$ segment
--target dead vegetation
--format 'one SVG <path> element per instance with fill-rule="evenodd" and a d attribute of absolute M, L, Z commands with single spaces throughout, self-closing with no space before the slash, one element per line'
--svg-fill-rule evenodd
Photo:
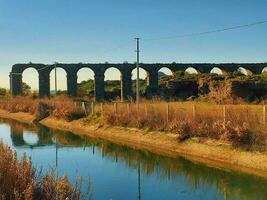
<path fill-rule="evenodd" d="M 114 126 L 133 127 L 141 129 L 145 129 L 151 131 L 157 131 L 170 132 L 178 135 L 178 140 L 181 141 L 194 137 L 201 139 L 213 139 L 231 143 L 234 147 L 241 147 L 246 149 L 261 150 L 265 149 L 266 132 L 266 128 L 263 123 L 263 117 L 262 106 L 258 105 L 230 105 L 226 106 L 202 103 L 172 103 L 156 102 L 154 103 L 140 103 L 139 106 L 132 104 L 119 104 L 115 107 L 111 105 L 109 106 L 105 105 L 103 116 L 104 120 L 109 124 Z"/>
<path fill-rule="evenodd" d="M 23 112 L 29 113 L 34 115 L 36 116 L 38 120 L 42 119 L 48 116 L 52 116 L 56 118 L 63 119 L 69 121 L 73 120 L 78 119 L 85 116 L 85 114 L 81 107 L 76 105 L 76 104 L 71 98 L 64 96 L 59 96 L 59 97 L 51 99 L 42 99 L 27 97 L 18 97 L 7 100 L 2 100 L 0 103 L 0 108 L 8 111 L 12 113 Z"/>
<path fill-rule="evenodd" d="M 18 160 L 16 152 L 6 145 L 0 142 L 0 200 L 39 200 L 39 199 L 46 200 L 60 200 L 71 199 L 76 200 L 81 199 L 83 195 L 79 187 L 71 185 L 66 176 L 56 179 L 56 177 L 53 173 L 49 173 L 44 175 L 38 174 L 36 170 L 33 166 L 29 158 L 25 154 L 22 159 L 23 160 Z"/>

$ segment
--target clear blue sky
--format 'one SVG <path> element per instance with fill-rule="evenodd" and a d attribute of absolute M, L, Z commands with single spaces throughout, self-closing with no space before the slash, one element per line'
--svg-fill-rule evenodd
<path fill-rule="evenodd" d="M 135 58 L 135 48 L 134 37 L 149 38 L 172 36 L 217 29 L 267 20 L 267 0 L 261 0 L 157 0 L 94 0 L 0 0 L 0 86 L 5 87 L 9 86 L 8 74 L 12 65 L 16 63 L 35 62 L 43 63 L 64 62 L 121 62 L 126 61 L 133 62 Z M 213 34 L 169 40 L 141 41 L 141 62 L 263 62 L 267 61 L 267 23 L 262 25 Z M 113 71 L 107 76 L 114 77 Z M 31 72 L 26 76 L 31 77 Z"/>

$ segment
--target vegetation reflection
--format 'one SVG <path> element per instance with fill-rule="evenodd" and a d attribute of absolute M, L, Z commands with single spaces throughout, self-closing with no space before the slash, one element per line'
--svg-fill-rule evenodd
<path fill-rule="evenodd" d="M 140 170 L 141 181 L 143 176 L 155 176 L 161 180 L 179 181 L 181 177 L 184 177 L 191 191 L 194 191 L 200 187 L 204 187 L 208 189 L 212 187 L 217 188 L 218 192 L 222 194 L 225 199 L 267 199 L 267 181 L 259 177 L 231 171 L 225 171 L 218 169 L 209 167 L 198 163 L 194 163 L 183 158 L 171 158 L 158 155 L 145 151 L 138 150 L 125 146 L 112 143 L 99 139 L 92 138 L 85 136 L 76 135 L 69 132 L 55 131 L 43 126 L 30 126 L 11 121 L 11 138 L 14 146 L 18 147 L 25 146 L 32 148 L 43 146 L 56 145 L 56 141 L 58 147 L 80 147 L 84 149 L 101 152 L 103 159 L 108 159 L 114 162 L 119 162 L 124 164 L 128 168 Z M 23 139 L 23 133 L 26 131 L 30 131 L 38 135 L 38 143 L 31 145 L 27 144 Z"/>

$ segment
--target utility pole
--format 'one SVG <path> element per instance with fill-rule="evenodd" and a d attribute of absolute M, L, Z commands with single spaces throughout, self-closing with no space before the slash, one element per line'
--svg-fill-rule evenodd
<path fill-rule="evenodd" d="M 13 96 L 13 84 L 12 83 L 13 79 L 12 75 L 13 77 L 13 73 L 11 71 L 10 74 L 10 93 L 12 98 Z"/>
<path fill-rule="evenodd" d="M 57 65 L 56 61 L 54 64 L 55 74 L 55 96 L 57 96 L 57 70 L 56 63 Z"/>
<path fill-rule="evenodd" d="M 137 44 L 136 48 L 137 58 L 136 64 L 137 72 L 136 87 L 136 103 L 139 104 L 139 100 L 140 96 L 139 91 L 139 51 L 140 53 L 139 46 L 139 42 L 140 38 L 137 37 L 136 39 L 135 37 L 136 43 L 137 41 L 136 46 Z"/>
<path fill-rule="evenodd" d="M 57 139 L 57 135 L 55 135 L 55 141 L 56 155 L 56 184 L 58 184 L 58 148 Z M 58 192 L 56 189 L 56 200 L 58 200 Z"/>

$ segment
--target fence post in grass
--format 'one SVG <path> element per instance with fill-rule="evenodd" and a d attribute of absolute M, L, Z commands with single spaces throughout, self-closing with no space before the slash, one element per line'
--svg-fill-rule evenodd
<path fill-rule="evenodd" d="M 166 117 L 166 121 L 168 125 L 169 122 L 169 103 L 167 103 Z"/>
<path fill-rule="evenodd" d="M 103 118 L 103 103 L 101 101 L 100 108 L 101 115 Z"/>
<path fill-rule="evenodd" d="M 93 116 L 94 112 L 94 102 L 91 102 L 91 113 Z"/>
<path fill-rule="evenodd" d="M 194 103 L 192 108 L 193 110 L 192 109 L 193 116 L 193 120 L 197 119 L 196 118 L 196 105 Z"/>
<path fill-rule="evenodd" d="M 223 122 L 226 123 L 226 107 L 227 106 L 223 105 Z"/>
<path fill-rule="evenodd" d="M 147 118 L 148 115 L 147 104 L 145 104 L 145 114 Z"/>
<path fill-rule="evenodd" d="M 117 103 L 114 103 L 114 112 L 117 113 Z"/>
<path fill-rule="evenodd" d="M 83 109 L 86 116 L 88 115 L 87 110 L 85 104 L 85 102 L 83 100 L 81 107 L 82 105 L 82 109 Z"/>
<path fill-rule="evenodd" d="M 263 106 L 263 123 L 265 126 L 266 122 L 266 108 L 264 104 Z"/>
<path fill-rule="evenodd" d="M 246 108 L 248 109 L 246 109 L 247 113 L 247 119 L 249 119 L 249 107 L 248 104 Z"/>
<path fill-rule="evenodd" d="M 127 109 L 128 115 L 130 112 L 130 105 L 131 104 L 127 103 Z"/>
<path fill-rule="evenodd" d="M 137 111 L 139 114 L 139 103 L 137 103 L 136 106 Z"/>

